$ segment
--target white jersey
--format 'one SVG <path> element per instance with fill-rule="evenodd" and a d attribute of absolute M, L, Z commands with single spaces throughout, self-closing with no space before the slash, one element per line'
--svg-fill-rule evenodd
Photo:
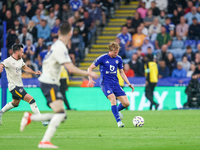
<path fill-rule="evenodd" d="M 9 91 L 13 90 L 16 86 L 21 86 L 21 87 L 23 86 L 22 79 L 22 67 L 26 65 L 25 64 L 22 58 L 18 60 L 17 60 L 11 56 L 1 62 L 4 66 L 6 71 L 8 81 L 8 85 Z"/>
<path fill-rule="evenodd" d="M 71 60 L 68 54 L 68 50 L 66 46 L 62 41 L 58 39 L 51 47 L 51 49 L 47 54 L 44 59 L 42 65 L 42 73 L 40 77 L 39 76 L 39 81 L 43 83 L 51 84 L 55 84 L 59 86 L 60 84 L 59 79 L 60 81 L 60 76 L 61 72 L 62 64 L 65 63 L 71 62 Z"/>

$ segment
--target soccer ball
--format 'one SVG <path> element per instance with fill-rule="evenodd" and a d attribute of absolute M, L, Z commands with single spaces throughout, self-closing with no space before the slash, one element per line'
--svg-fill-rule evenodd
<path fill-rule="evenodd" d="M 133 118 L 133 125 L 136 127 L 142 127 L 144 125 L 144 121 L 143 117 L 139 116 L 135 116 L 137 117 Z"/>

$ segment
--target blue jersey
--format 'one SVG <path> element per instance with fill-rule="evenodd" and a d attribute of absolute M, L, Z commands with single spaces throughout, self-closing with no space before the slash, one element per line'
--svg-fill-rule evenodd
<path fill-rule="evenodd" d="M 127 42 L 132 40 L 131 35 L 132 34 L 128 33 L 125 35 L 121 34 L 123 33 L 118 33 L 120 34 L 117 34 L 117 38 L 119 38 L 121 43 L 125 45 L 126 45 Z"/>
<path fill-rule="evenodd" d="M 79 8 L 80 7 L 82 6 L 82 0 L 70 0 L 70 2 L 69 2 L 71 7 L 72 7 L 73 12 L 74 11 L 77 11 Z"/>
<path fill-rule="evenodd" d="M 118 55 L 117 57 L 113 58 L 111 58 L 108 54 L 107 52 L 106 54 L 104 54 L 98 57 L 93 63 L 95 66 L 101 65 L 99 67 L 100 74 L 101 72 L 100 79 L 100 84 L 106 84 L 104 83 L 113 84 L 117 84 L 115 83 L 119 84 L 117 74 L 117 69 L 120 68 L 118 69 L 123 69 L 123 67 L 122 58 Z"/>

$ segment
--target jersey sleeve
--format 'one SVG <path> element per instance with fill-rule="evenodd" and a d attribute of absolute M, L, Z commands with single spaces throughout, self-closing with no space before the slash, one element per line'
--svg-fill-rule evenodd
<path fill-rule="evenodd" d="M 21 57 L 22 65 L 22 67 L 25 66 L 25 63 Z"/>
<path fill-rule="evenodd" d="M 5 68 L 9 67 L 9 62 L 11 62 L 7 60 L 9 59 L 6 59 L 2 61 L 1 64 L 3 64 Z"/>
<path fill-rule="evenodd" d="M 95 59 L 93 63 L 96 67 L 100 64 L 101 64 L 103 57 L 104 56 L 99 56 L 99 57 Z"/>
<path fill-rule="evenodd" d="M 71 60 L 67 51 L 67 49 L 66 49 L 62 48 L 64 49 L 60 49 L 54 52 L 57 54 L 54 55 L 59 64 L 67 63 L 71 62 Z"/>
<path fill-rule="evenodd" d="M 121 57 L 119 57 L 119 61 L 118 66 L 119 69 L 123 69 L 123 63 Z"/>

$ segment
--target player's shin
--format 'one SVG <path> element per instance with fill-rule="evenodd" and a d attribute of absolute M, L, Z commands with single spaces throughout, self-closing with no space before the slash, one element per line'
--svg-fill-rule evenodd
<path fill-rule="evenodd" d="M 119 112 L 120 111 L 123 110 L 125 108 L 127 108 L 123 106 L 122 103 L 120 103 L 117 108 Z"/>
<path fill-rule="evenodd" d="M 54 115 L 49 124 L 44 136 L 42 140 L 42 142 L 50 141 L 54 134 L 57 128 L 60 124 L 66 117 L 66 113 L 64 111 L 59 113 L 54 114 Z"/>
<path fill-rule="evenodd" d="M 116 122 L 120 122 L 121 121 L 118 110 L 116 105 L 112 105 L 111 108 L 113 114 L 116 120 Z"/>
<path fill-rule="evenodd" d="M 35 114 L 40 114 L 40 112 L 34 99 L 33 99 L 29 102 L 32 112 Z"/>
<path fill-rule="evenodd" d="M 1 115 L 5 112 L 13 108 L 18 106 L 19 105 L 15 105 L 11 102 L 7 103 L 0 111 L 0 115 Z"/>

